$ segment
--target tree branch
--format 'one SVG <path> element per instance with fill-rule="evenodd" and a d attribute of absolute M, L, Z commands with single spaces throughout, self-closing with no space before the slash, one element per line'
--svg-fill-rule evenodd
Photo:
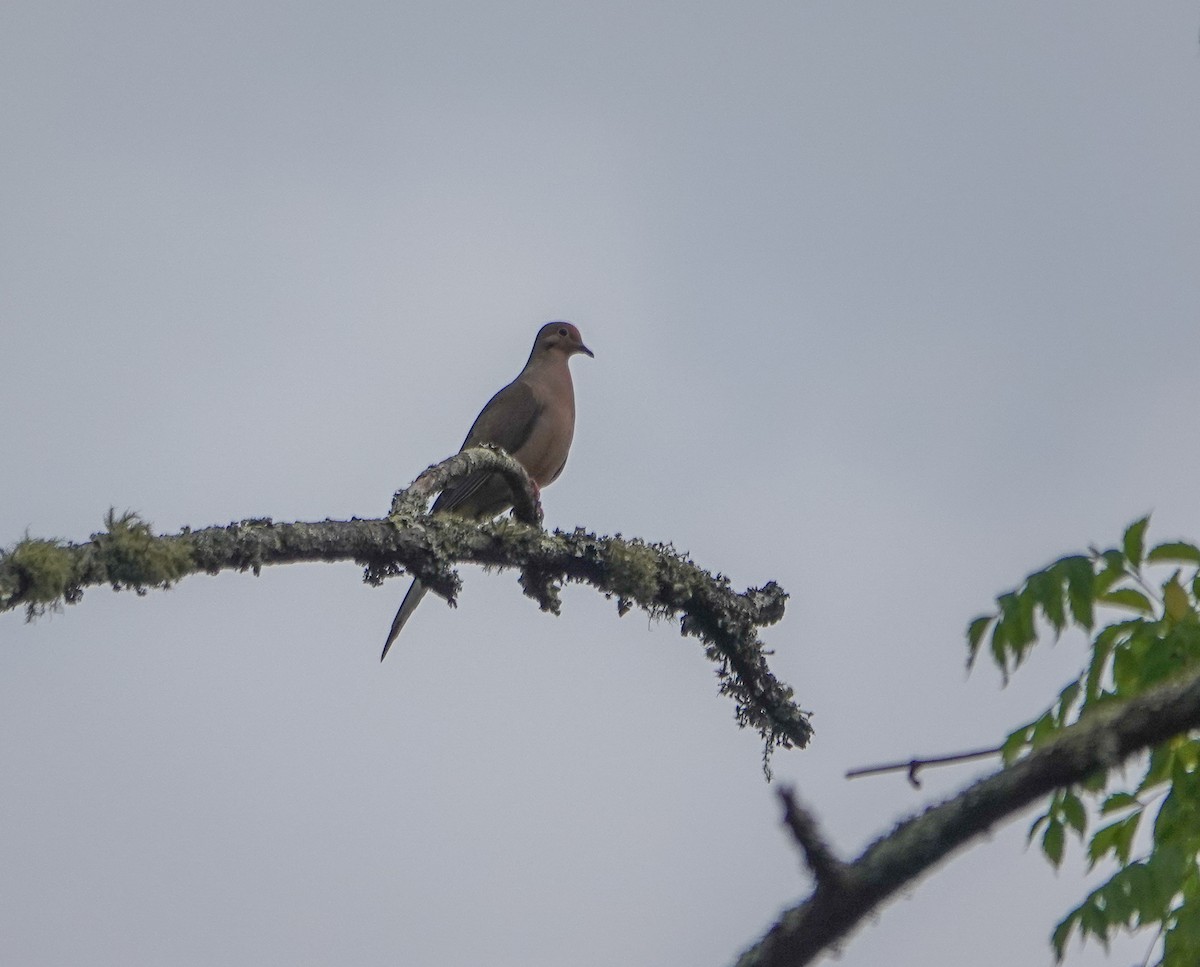
<path fill-rule="evenodd" d="M 970 786 L 952 798 L 900 823 L 892 832 L 872 843 L 855 861 L 842 865 L 833 881 L 819 879 L 808 900 L 787 911 L 759 942 L 742 954 L 736 967 L 802 967 L 852 932 L 876 907 L 976 836 L 1051 791 L 1077 783 L 1098 770 L 1109 769 L 1134 754 L 1200 726 L 1200 671 L 1187 677 L 1158 687 L 1132 700 L 1099 709 L 1019 761 Z"/>
<path fill-rule="evenodd" d="M 813 875 L 818 889 L 824 887 L 836 890 L 844 863 L 838 860 L 820 832 L 817 821 L 813 815 L 796 800 L 793 790 L 789 787 L 779 788 L 778 794 L 784 806 L 784 821 L 801 851 L 806 863 Z"/>
<path fill-rule="evenodd" d="M 389 516 L 394 517 L 423 512 L 428 499 L 454 482 L 478 471 L 491 471 L 504 477 L 514 495 L 513 517 L 532 526 L 541 526 L 543 517 L 538 490 L 522 465 L 501 448 L 486 444 L 481 446 L 461 451 L 452 457 L 430 466 L 409 485 L 394 494 Z"/>
<path fill-rule="evenodd" d="M 806 747 L 812 732 L 807 713 L 793 703 L 793 691 L 771 674 L 757 630 L 782 618 L 787 594 L 773 582 L 738 594 L 724 577 L 708 573 L 668 545 L 652 545 L 638 540 L 598 536 L 578 528 L 568 534 L 505 518 L 482 523 L 423 512 L 423 503 L 435 489 L 478 469 L 502 471 L 514 485 L 520 512 L 527 520 L 540 518 L 536 495 L 521 467 L 501 452 L 472 449 L 427 470 L 413 486 L 395 495 L 392 515 L 388 519 L 283 523 L 264 518 L 156 537 L 148 524 L 131 514 L 106 516 L 106 529 L 82 544 L 27 538 L 0 554 L 0 612 L 24 606 L 29 617 L 79 601 L 86 587 L 104 585 L 138 591 L 169 587 L 188 574 L 232 569 L 257 573 L 264 566 L 310 562 L 354 561 L 365 566 L 364 579 L 373 585 L 406 571 L 419 577 L 429 588 L 452 602 L 462 585 L 453 565 L 463 562 L 521 570 L 523 591 L 551 613 L 560 611 L 559 591 L 564 582 L 588 583 L 617 602 L 620 615 L 636 604 L 655 618 L 678 617 L 682 633 L 702 639 L 707 656 L 718 665 L 719 691 L 735 700 L 738 724 L 755 728 L 765 740 L 764 758 L 776 747 Z"/>

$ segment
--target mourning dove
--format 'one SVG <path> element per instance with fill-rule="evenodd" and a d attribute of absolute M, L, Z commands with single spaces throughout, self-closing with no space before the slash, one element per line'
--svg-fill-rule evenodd
<path fill-rule="evenodd" d="M 566 322 L 549 322 L 539 330 L 527 363 L 515 380 L 496 393 L 476 418 L 460 450 L 485 444 L 500 446 L 520 463 L 539 490 L 557 479 L 565 466 L 574 431 L 575 413 L 573 386 L 568 361 L 576 353 L 595 356 L 584 344 L 576 326 Z M 479 520 L 492 518 L 512 507 L 513 494 L 502 476 L 494 472 L 480 471 L 468 475 L 443 491 L 433 503 L 432 513 L 449 512 L 465 518 Z M 381 662 L 427 591 L 420 580 L 414 579 L 394 620 L 381 655 Z"/>

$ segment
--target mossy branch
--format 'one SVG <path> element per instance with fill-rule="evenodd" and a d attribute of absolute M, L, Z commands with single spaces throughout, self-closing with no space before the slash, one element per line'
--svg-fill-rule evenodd
<path fill-rule="evenodd" d="M 741 956 L 735 967 L 804 967 L 845 938 L 879 906 L 963 845 L 1047 793 L 1081 782 L 1097 771 L 1111 769 L 1135 754 L 1200 727 L 1200 673 L 1194 673 L 1124 702 L 1115 702 L 1093 712 L 1017 762 L 969 786 L 955 796 L 907 820 L 869 846 L 857 859 L 845 863 L 825 862 L 837 875 L 823 875 L 808 850 L 809 864 L 817 870 L 816 886 L 806 901 L 785 912 L 760 941 Z"/>
<path fill-rule="evenodd" d="M 418 576 L 432 590 L 452 602 L 462 584 L 453 566 L 463 562 L 520 570 L 522 587 L 545 611 L 560 612 L 560 588 L 567 582 L 586 583 L 616 600 L 620 615 L 635 605 L 656 618 L 680 618 L 682 633 L 702 639 L 707 656 L 717 664 L 720 692 L 734 699 L 738 724 L 755 728 L 765 740 L 765 761 L 774 747 L 806 747 L 812 732 L 807 713 L 793 703 L 793 691 L 772 675 L 757 630 L 782 618 L 787 594 L 773 582 L 738 593 L 724 576 L 710 574 L 670 546 L 616 536 L 601 537 L 581 529 L 549 532 L 527 521 L 541 521 L 536 493 L 520 466 L 503 452 L 482 449 L 463 452 L 433 467 L 394 497 L 392 514 L 386 519 L 279 523 L 266 517 L 157 537 L 136 514 L 107 515 L 106 529 L 82 543 L 26 538 L 0 554 L 0 612 L 24 607 L 29 617 L 79 601 L 86 587 L 109 585 L 138 591 L 168 587 L 187 575 L 232 569 L 257 572 L 264 566 L 310 562 L 354 561 L 365 566 L 364 579 L 371 585 L 405 572 Z M 483 523 L 424 513 L 424 503 L 435 490 L 478 469 L 498 470 L 512 481 L 523 521 L 506 518 Z"/>

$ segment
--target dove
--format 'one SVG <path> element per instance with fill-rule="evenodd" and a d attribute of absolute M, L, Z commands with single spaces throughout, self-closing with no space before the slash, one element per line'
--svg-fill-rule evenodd
<path fill-rule="evenodd" d="M 568 360 L 576 354 L 595 355 L 583 342 L 577 327 L 567 322 L 549 322 L 538 331 L 529 358 L 519 375 L 490 399 L 473 423 L 459 451 L 485 444 L 501 447 L 521 464 L 539 491 L 560 477 L 566 462 L 574 433 L 575 417 L 574 389 Z M 445 489 L 432 504 L 431 513 L 450 513 L 472 520 L 488 520 L 511 508 L 514 496 L 501 474 L 481 470 L 467 476 Z M 420 579 L 414 579 L 395 617 L 381 655 L 382 660 L 427 592 Z"/>

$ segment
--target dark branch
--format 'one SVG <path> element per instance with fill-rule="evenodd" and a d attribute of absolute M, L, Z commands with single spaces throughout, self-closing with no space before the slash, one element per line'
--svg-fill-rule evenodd
<path fill-rule="evenodd" d="M 798 803 L 791 788 L 783 787 L 777 792 L 784 806 L 784 822 L 790 831 L 816 881 L 816 888 L 837 889 L 843 866 L 821 834 L 815 817 L 806 809 Z"/>
<path fill-rule="evenodd" d="M 785 912 L 773 928 L 737 961 L 738 967 L 803 967 L 855 929 L 876 907 L 975 837 L 1049 792 L 1081 781 L 1098 770 L 1111 768 L 1134 754 L 1200 726 L 1200 672 L 1190 677 L 1158 687 L 1130 701 L 1099 709 L 1019 761 L 970 786 L 952 798 L 898 825 L 894 830 L 871 845 L 855 860 L 840 867 L 835 889 L 820 881 L 807 901 Z"/>
<path fill-rule="evenodd" d="M 537 504 L 522 470 L 506 455 L 485 449 L 460 454 L 422 474 L 421 493 L 399 492 L 388 519 L 283 523 L 262 518 L 159 537 L 136 515 L 108 516 L 105 531 L 80 544 L 27 538 L 0 554 L 0 612 L 24 606 L 29 617 L 80 599 L 86 587 L 107 585 L 139 591 L 168 587 L 187 575 L 232 569 L 258 571 L 264 566 L 310 562 L 355 561 L 365 566 L 364 579 L 372 585 L 405 572 L 417 575 L 432 590 L 451 601 L 462 586 L 453 566 L 463 562 L 521 570 L 523 588 L 545 610 L 559 612 L 558 592 L 565 582 L 587 583 L 616 600 L 621 615 L 635 604 L 653 616 L 679 618 L 682 633 L 703 639 L 706 655 L 718 665 L 719 691 L 735 700 L 737 723 L 757 729 L 767 747 L 806 747 L 812 733 L 807 714 L 794 703 L 792 690 L 772 676 L 758 630 L 782 618 L 787 594 L 773 582 L 738 594 L 724 577 L 708 573 L 668 545 L 651 545 L 635 539 L 599 536 L 582 530 L 549 533 L 539 527 L 506 518 L 482 524 L 423 512 L 423 502 L 437 487 L 479 468 L 519 471 L 516 490 L 525 517 L 535 517 Z"/>
<path fill-rule="evenodd" d="M 845 773 L 845 778 L 850 779 L 898 771 L 906 771 L 908 780 L 913 787 L 920 788 L 918 773 L 920 769 L 926 766 L 935 766 L 953 764 L 998 755 L 1004 746 L 936 757 L 916 758 L 906 761 L 878 765 L 850 770 Z"/>

